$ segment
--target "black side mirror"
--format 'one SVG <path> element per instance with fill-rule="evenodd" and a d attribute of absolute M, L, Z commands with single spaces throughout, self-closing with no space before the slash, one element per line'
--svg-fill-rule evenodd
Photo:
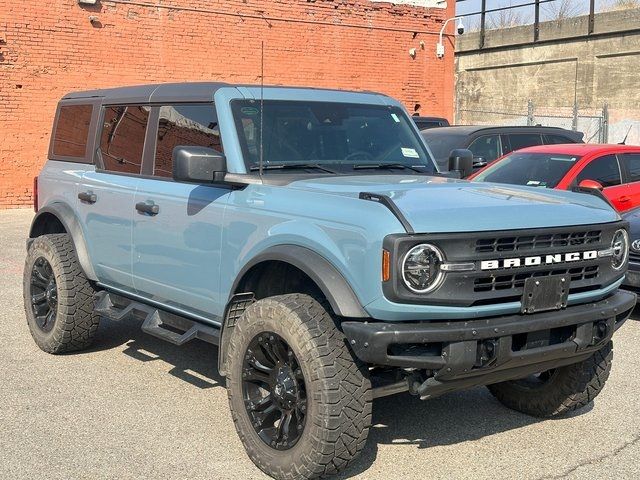
<path fill-rule="evenodd" d="M 473 155 L 471 151 L 467 149 L 455 149 L 451 151 L 449 158 L 449 170 L 459 172 L 461 178 L 465 178 L 471 174 L 473 170 Z"/>
<path fill-rule="evenodd" d="M 226 158 L 222 153 L 210 148 L 195 146 L 176 146 L 173 150 L 172 154 L 173 172 L 173 179 L 182 182 L 206 183 L 223 182 L 226 172 Z"/>

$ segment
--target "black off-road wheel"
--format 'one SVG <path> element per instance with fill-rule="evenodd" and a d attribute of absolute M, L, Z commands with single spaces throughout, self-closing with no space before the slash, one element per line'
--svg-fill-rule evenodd
<path fill-rule="evenodd" d="M 50 234 L 35 238 L 28 251 L 23 278 L 23 291 L 25 311 L 29 329 L 36 344 L 45 352 L 56 354 L 85 349 L 91 345 L 98 327 L 99 318 L 94 312 L 94 289 L 84 274 L 79 264 L 71 237 L 67 234 Z"/>
<path fill-rule="evenodd" d="M 491 393 L 503 404 L 512 409 L 532 416 L 545 418 L 559 416 L 584 407 L 593 401 L 603 388 L 610 373 L 613 355 L 613 343 L 609 341 L 607 345 L 582 362 L 547 371 L 518 380 L 504 382 L 488 386 Z"/>
<path fill-rule="evenodd" d="M 251 460 L 265 473 L 277 479 L 308 479 L 325 477 L 342 471 L 358 456 L 366 441 L 371 421 L 371 387 L 367 368 L 354 357 L 328 309 L 306 294 L 288 294 L 260 300 L 248 307 L 231 332 L 229 342 L 227 387 L 232 416 L 238 433 Z"/>

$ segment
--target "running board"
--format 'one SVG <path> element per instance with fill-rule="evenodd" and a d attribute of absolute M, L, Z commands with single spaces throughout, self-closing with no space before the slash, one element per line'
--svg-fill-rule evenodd
<path fill-rule="evenodd" d="M 121 321 L 131 319 L 143 319 L 142 330 L 146 333 L 178 346 L 182 345 L 196 338 L 217 345 L 219 344 L 220 330 L 214 327 L 207 326 L 195 321 L 154 307 L 147 304 L 105 291 L 101 291 L 96 294 L 96 305 L 94 311 L 99 315 L 114 321 Z"/>

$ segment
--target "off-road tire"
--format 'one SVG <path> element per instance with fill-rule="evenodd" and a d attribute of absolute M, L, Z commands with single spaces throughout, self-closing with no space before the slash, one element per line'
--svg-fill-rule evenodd
<path fill-rule="evenodd" d="M 85 276 L 80 266 L 71 237 L 67 234 L 48 234 L 34 239 L 27 253 L 23 278 L 23 291 L 25 312 L 29 329 L 35 342 L 43 351 L 54 354 L 58 354 L 85 349 L 91 345 L 99 325 L 99 316 L 94 313 L 94 301 L 95 290 Z M 31 303 L 30 286 L 33 265 L 41 256 L 50 264 L 57 286 L 57 309 L 54 324 L 50 331 L 45 332 L 37 326 Z"/>
<path fill-rule="evenodd" d="M 488 386 L 489 390 L 502 404 L 514 410 L 537 417 L 550 417 L 559 416 L 584 407 L 591 403 L 603 388 L 609 376 L 613 357 L 613 344 L 610 340 L 608 344 L 588 358 L 578 363 L 558 368 L 544 384 L 531 388 L 524 386 L 522 381 L 508 381 Z"/>
<path fill-rule="evenodd" d="M 259 300 L 247 308 L 233 329 L 229 339 L 227 384 L 230 407 L 237 432 L 250 458 L 262 471 L 276 479 L 304 479 L 321 478 L 341 472 L 357 457 L 365 444 L 371 422 L 371 386 L 366 366 L 356 359 L 348 348 L 346 339 L 327 308 L 310 296 L 302 294 L 287 294 Z M 303 432 L 295 445 L 287 450 L 276 450 L 265 443 L 254 430 L 244 404 L 242 375 L 243 357 L 251 340 L 265 331 L 276 333 L 286 341 L 297 358 L 303 374 L 308 402 L 307 417 Z"/>

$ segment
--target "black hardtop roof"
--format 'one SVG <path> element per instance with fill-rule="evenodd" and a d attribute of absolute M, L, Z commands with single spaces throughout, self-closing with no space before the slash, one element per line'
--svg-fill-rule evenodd
<path fill-rule="evenodd" d="M 62 100 L 93 98 L 102 98 L 104 103 L 146 103 L 169 102 L 202 102 L 211 101 L 216 91 L 223 87 L 256 87 L 260 85 L 248 85 L 230 84 L 219 82 L 182 82 L 178 83 L 167 83 L 130 86 L 72 92 L 65 95 Z M 338 89 L 322 89 L 310 87 L 293 87 L 287 86 L 265 85 L 264 88 L 296 88 L 313 90 L 336 91 Z M 371 91 L 356 91 L 352 93 L 379 94 Z"/>
<path fill-rule="evenodd" d="M 580 132 L 577 132 L 559 127 L 547 126 L 528 126 L 490 125 L 451 125 L 453 126 L 441 127 L 437 129 L 424 130 L 422 133 L 427 133 L 431 135 L 453 134 L 458 135 L 469 135 L 487 130 L 515 130 L 550 131 L 561 131 L 565 133 L 570 133 L 576 135 L 580 135 Z"/>

